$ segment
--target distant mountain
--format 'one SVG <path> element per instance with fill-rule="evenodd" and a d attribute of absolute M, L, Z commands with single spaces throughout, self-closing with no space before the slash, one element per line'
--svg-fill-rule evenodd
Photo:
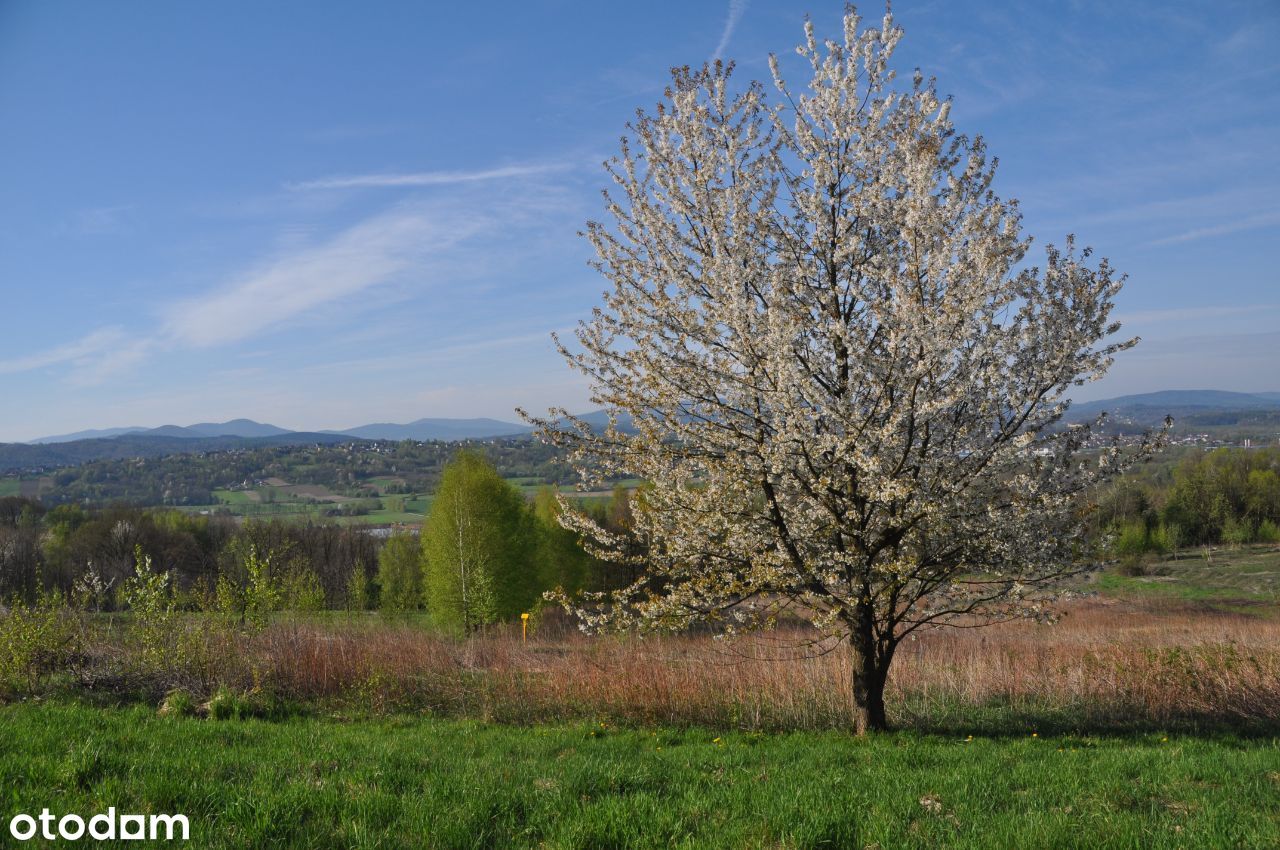
<path fill-rule="evenodd" d="M 168 425 L 146 430 L 139 433 L 149 436 L 165 436 L 187 438 L 230 436 L 251 438 L 276 436 L 295 433 L 270 424 L 259 423 L 252 420 L 241 418 L 222 423 L 200 423 L 188 426 Z"/>
<path fill-rule="evenodd" d="M 1245 393 L 1214 390 L 1168 390 L 1157 392 L 1122 396 L 1110 399 L 1073 404 L 1065 417 L 1069 422 L 1095 418 L 1100 412 L 1106 411 L 1112 419 L 1128 419 L 1144 425 L 1155 425 L 1166 416 L 1172 416 L 1177 420 L 1224 412 L 1263 411 L 1280 410 L 1280 393 Z"/>
<path fill-rule="evenodd" d="M 203 423 L 187 426 L 188 430 L 196 432 L 203 436 L 270 437 L 293 433 L 292 431 L 269 424 L 241 418 L 222 423 Z"/>
<path fill-rule="evenodd" d="M 193 439 L 210 435 L 199 433 L 182 426 L 172 425 L 165 425 L 139 432 L 138 436 L 151 437 L 161 437 L 185 439 Z"/>
<path fill-rule="evenodd" d="M 529 426 L 485 418 L 471 419 L 453 419 L 425 418 L 406 424 L 384 423 L 370 424 L 340 431 L 328 431 L 324 432 L 371 440 L 438 440 L 481 439 L 495 437 L 527 435 L 533 431 Z"/>
<path fill-rule="evenodd" d="M 247 419 L 236 419 L 222 423 L 200 423 L 188 426 L 166 425 L 155 428 L 146 428 L 138 426 L 122 428 L 94 429 L 67 434 L 39 438 L 28 442 L 37 445 L 95 439 L 107 439 L 131 434 L 162 437 L 195 438 L 230 436 L 251 438 L 284 435 L 292 432 L 273 425 L 260 423 Z"/>
<path fill-rule="evenodd" d="M 603 410 L 599 410 L 575 416 L 597 432 L 603 432 L 607 427 L 609 423 L 608 413 Z M 632 418 L 628 415 L 621 414 L 618 419 L 618 429 L 624 433 L 636 433 Z M 557 422 L 562 426 L 568 425 L 567 421 L 561 420 Z"/>
<path fill-rule="evenodd" d="M 61 435 L 48 436 L 29 441 L 33 444 L 42 444 L 61 443 L 81 440 L 110 438 L 125 434 L 141 432 L 148 429 L 139 426 L 135 427 L 92 429 Z"/>

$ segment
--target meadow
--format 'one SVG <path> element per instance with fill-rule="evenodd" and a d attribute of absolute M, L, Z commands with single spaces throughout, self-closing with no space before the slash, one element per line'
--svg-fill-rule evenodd
<path fill-rule="evenodd" d="M 607 723 L 551 724 L 529 728 L 404 716 L 349 722 L 320 716 L 232 722 L 163 717 L 145 708 L 96 709 L 78 705 L 25 704 L 0 708 L 0 779 L 9 812 L 96 813 L 114 805 L 119 811 L 187 814 L 193 845 L 205 848 L 666 848 L 901 848 L 1078 847 L 1082 848 L 1271 847 L 1279 845 L 1280 743 L 1226 735 L 1050 736 L 964 737 L 901 732 L 858 739 L 836 731 L 766 734 L 695 728 L 619 729 Z"/>
<path fill-rule="evenodd" d="M 796 627 L 730 642 L 703 635 L 587 637 L 552 611 L 540 611 L 527 642 L 511 627 L 495 627 L 465 640 L 434 632 L 421 612 L 281 612 L 253 629 L 212 614 L 183 614 L 172 650 L 148 657 L 131 614 L 92 615 L 85 621 L 86 645 L 69 669 L 0 706 L 0 781 L 11 813 L 126 811 L 187 814 L 198 847 L 556 848 L 655 847 L 1280 847 L 1280 611 L 1266 595 L 1280 556 L 1275 547 L 1243 547 L 1151 566 L 1148 577 L 1102 573 L 1055 623 L 1014 622 L 981 629 L 938 629 L 902 646 L 887 697 L 894 731 L 859 739 L 849 734 L 847 657 L 821 649 Z"/>
<path fill-rule="evenodd" d="M 386 495 L 375 497 L 367 495 L 353 496 L 339 494 L 321 485 L 297 485 L 280 482 L 243 489 L 221 489 L 212 491 L 217 502 L 207 505 L 186 506 L 183 510 L 189 513 L 223 512 L 241 518 L 293 520 L 307 522 L 333 521 L 340 524 L 420 526 L 430 509 L 431 497 L 420 493 Z M 370 484 L 389 484 L 392 479 L 377 479 Z"/>
<path fill-rule="evenodd" d="M 1237 546 L 1191 549 L 1177 556 L 1154 559 L 1144 566 L 1142 575 L 1128 576 L 1115 572 L 1102 573 L 1096 586 L 1110 597 L 1139 602 L 1180 602 L 1218 610 L 1266 615 L 1280 606 L 1280 546 Z"/>

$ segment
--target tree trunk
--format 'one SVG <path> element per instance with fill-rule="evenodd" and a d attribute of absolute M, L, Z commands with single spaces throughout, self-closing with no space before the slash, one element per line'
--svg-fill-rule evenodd
<path fill-rule="evenodd" d="M 885 672 L 876 661 L 873 651 L 870 658 L 865 658 L 855 645 L 853 653 L 852 704 L 854 727 L 856 734 L 861 735 L 874 731 L 884 731 L 888 729 L 884 699 L 884 691 L 886 679 Z"/>
<path fill-rule="evenodd" d="M 884 731 L 888 729 L 884 700 L 884 690 L 887 677 L 888 658 L 880 658 L 873 633 L 870 606 L 860 606 L 853 620 L 850 638 L 851 653 L 852 709 L 855 734 L 862 735 L 875 731 Z"/>

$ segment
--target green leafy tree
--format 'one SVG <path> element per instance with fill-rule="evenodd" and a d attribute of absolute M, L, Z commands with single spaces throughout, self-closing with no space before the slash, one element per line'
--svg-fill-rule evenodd
<path fill-rule="evenodd" d="M 554 488 L 546 486 L 539 489 L 533 503 L 533 511 L 539 525 L 538 575 L 541 586 L 548 589 L 559 588 L 571 594 L 586 586 L 594 560 L 581 546 L 578 535 L 560 524 L 561 508 L 557 492 Z"/>
<path fill-rule="evenodd" d="M 374 600 L 368 574 L 362 562 L 356 564 L 348 579 L 346 586 L 346 595 L 347 609 L 352 612 L 369 610 Z"/>
<path fill-rule="evenodd" d="M 422 557 L 421 548 L 416 536 L 400 532 L 390 537 L 380 552 L 378 558 L 378 582 L 380 586 L 380 605 L 383 610 L 394 611 L 418 610 L 424 605 Z"/>
<path fill-rule="evenodd" d="M 423 532 L 422 548 L 425 567 L 425 595 L 428 609 L 439 626 L 468 633 L 486 624 L 515 617 L 534 602 L 539 590 L 535 566 L 537 536 L 533 518 L 520 493 L 500 477 L 493 465 L 480 454 L 463 451 L 446 466 Z"/>
<path fill-rule="evenodd" d="M 280 582 L 284 608 L 291 611 L 306 612 L 321 611 L 325 605 L 325 592 L 319 578 L 304 560 L 294 560 Z"/>

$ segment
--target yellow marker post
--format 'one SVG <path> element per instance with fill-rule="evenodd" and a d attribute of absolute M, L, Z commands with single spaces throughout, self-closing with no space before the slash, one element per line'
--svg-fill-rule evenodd
<path fill-rule="evenodd" d="M 527 626 L 530 615 L 527 613 L 521 613 L 522 627 L 522 642 L 527 642 Z"/>

